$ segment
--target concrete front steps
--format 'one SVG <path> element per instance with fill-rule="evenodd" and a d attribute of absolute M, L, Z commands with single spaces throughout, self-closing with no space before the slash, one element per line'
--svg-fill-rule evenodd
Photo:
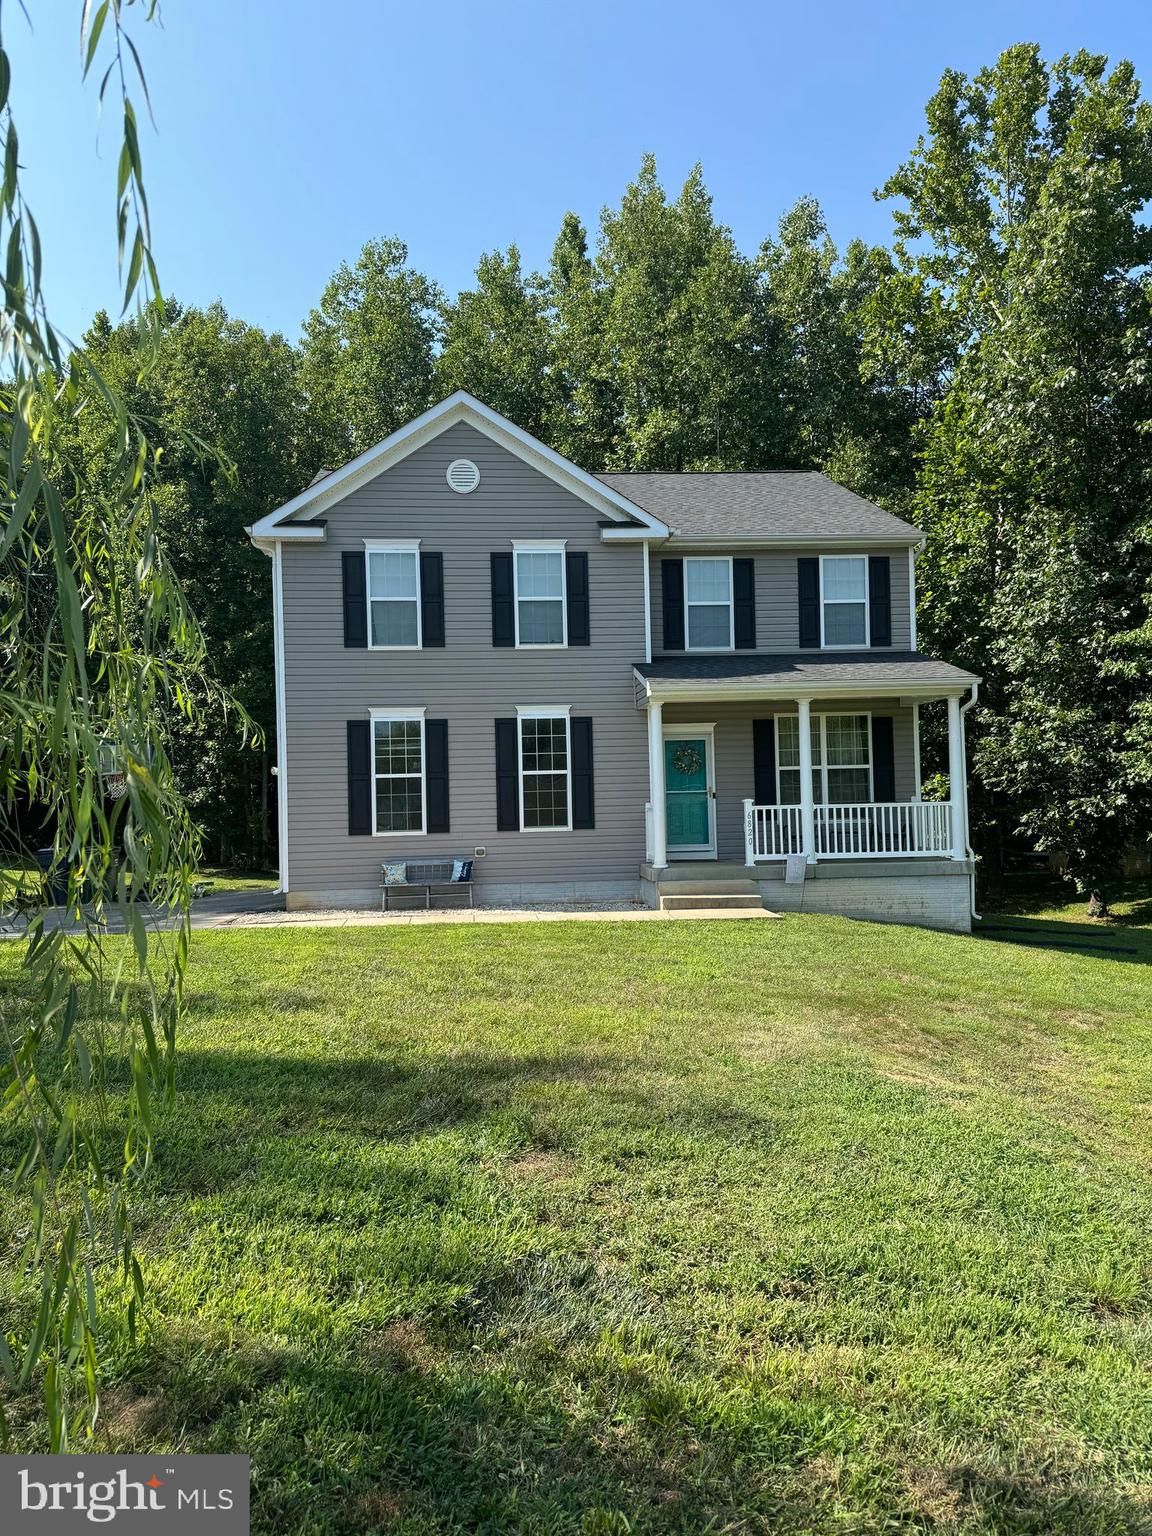
<path fill-rule="evenodd" d="M 764 903 L 758 886 L 743 865 L 695 862 L 670 866 L 657 872 L 646 865 L 641 874 L 654 886 L 659 909 L 663 911 L 694 912 L 764 913 Z"/>

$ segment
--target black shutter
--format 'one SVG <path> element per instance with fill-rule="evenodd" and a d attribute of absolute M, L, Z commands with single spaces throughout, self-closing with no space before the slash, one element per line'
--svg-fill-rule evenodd
<path fill-rule="evenodd" d="M 364 720 L 347 721 L 347 765 L 348 827 L 349 835 L 370 835 L 372 831 L 371 816 L 372 803 L 371 788 L 371 722 Z"/>
<path fill-rule="evenodd" d="M 798 643 L 801 648 L 820 648 L 820 567 L 818 558 L 803 557 L 797 560 L 799 627 Z"/>
<path fill-rule="evenodd" d="M 684 600 L 684 564 L 682 559 L 665 559 L 661 561 L 662 579 L 663 633 L 663 647 L 665 651 L 685 649 Z"/>
<path fill-rule="evenodd" d="M 773 717 L 752 719 L 753 739 L 754 797 L 756 804 L 770 805 L 778 802 L 775 749 L 775 724 Z"/>
<path fill-rule="evenodd" d="M 894 731 L 892 717 L 873 716 L 871 726 L 873 785 L 874 800 L 878 802 L 892 802 L 896 799 L 895 790 Z"/>
<path fill-rule="evenodd" d="M 572 823 L 574 829 L 590 829 L 595 827 L 594 804 L 593 742 L 593 721 L 591 717 L 571 717 L 570 722 L 571 758 Z"/>
<path fill-rule="evenodd" d="M 495 553 L 491 554 L 492 643 L 494 647 L 515 647 L 515 636 L 513 557 L 511 553 Z"/>
<path fill-rule="evenodd" d="M 734 635 L 735 649 L 756 649 L 755 586 L 755 561 L 750 558 L 733 559 Z"/>
<path fill-rule="evenodd" d="M 343 552 L 342 557 L 344 648 L 366 648 L 368 644 L 366 572 L 366 554 L 363 550 Z"/>
<path fill-rule="evenodd" d="M 421 634 L 423 647 L 443 648 L 445 643 L 443 572 L 443 554 L 435 552 L 420 553 Z"/>
<path fill-rule="evenodd" d="M 518 719 L 512 718 L 495 720 L 496 791 L 497 831 L 520 830 L 519 802 L 519 770 Z"/>
<path fill-rule="evenodd" d="M 445 833 L 450 830 L 449 809 L 448 732 L 448 723 L 444 720 L 425 720 L 425 824 L 427 833 Z"/>
<path fill-rule="evenodd" d="M 874 647 L 887 647 L 892 645 L 891 622 L 891 599 L 890 560 L 888 556 L 870 556 L 868 562 L 870 623 L 870 644 Z"/>
<path fill-rule="evenodd" d="M 572 646 L 588 646 L 590 642 L 589 587 L 588 555 L 581 551 L 566 554 L 567 638 L 567 645 Z"/>

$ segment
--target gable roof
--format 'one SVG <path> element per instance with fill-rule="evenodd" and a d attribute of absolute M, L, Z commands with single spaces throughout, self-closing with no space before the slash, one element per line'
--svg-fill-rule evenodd
<path fill-rule="evenodd" d="M 581 498 L 610 521 L 642 537 L 666 537 L 669 531 L 661 519 L 632 502 L 624 492 L 608 485 L 582 469 L 465 391 L 456 392 L 338 469 L 317 477 L 300 493 L 247 529 L 253 542 L 267 547 L 282 539 L 324 539 L 324 528 L 317 520 L 318 514 L 459 422 L 465 422 Z"/>
<path fill-rule="evenodd" d="M 818 544 L 823 540 L 916 545 L 924 539 L 921 531 L 816 471 L 777 471 L 757 473 L 602 473 L 596 478 L 670 527 L 675 538 L 683 541 Z"/>

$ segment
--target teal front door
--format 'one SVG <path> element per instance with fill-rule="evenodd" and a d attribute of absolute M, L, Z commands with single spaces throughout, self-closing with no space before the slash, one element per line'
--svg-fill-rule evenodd
<path fill-rule="evenodd" d="M 705 736 L 665 737 L 664 745 L 667 839 L 669 853 L 714 853 L 712 826 L 712 800 L 710 742 Z"/>

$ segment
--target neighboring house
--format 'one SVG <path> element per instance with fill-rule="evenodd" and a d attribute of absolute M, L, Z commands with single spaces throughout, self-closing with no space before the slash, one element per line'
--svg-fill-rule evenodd
<path fill-rule="evenodd" d="M 969 928 L 970 896 L 962 717 L 978 679 L 916 652 L 914 554 L 921 532 L 816 473 L 588 474 L 464 392 L 456 394 L 306 490 L 248 531 L 273 558 L 281 878 L 289 906 L 377 904 L 384 861 L 473 856 L 479 900 L 679 896 L 675 905 L 762 893 L 770 906 Z M 919 706 L 947 700 L 952 801 L 920 800 Z"/>

